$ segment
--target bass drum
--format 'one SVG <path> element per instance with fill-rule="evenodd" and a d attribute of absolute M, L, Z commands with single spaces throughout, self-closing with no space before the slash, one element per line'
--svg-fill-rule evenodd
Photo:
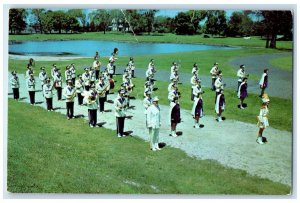
<path fill-rule="evenodd" d="M 114 81 L 113 79 L 109 79 L 110 89 L 114 89 L 115 86 Z"/>

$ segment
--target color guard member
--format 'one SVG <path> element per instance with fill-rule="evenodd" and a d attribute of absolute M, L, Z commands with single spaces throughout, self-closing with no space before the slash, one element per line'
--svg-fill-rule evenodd
<path fill-rule="evenodd" d="M 247 75 L 245 71 L 245 65 L 240 65 L 240 68 L 237 72 L 238 81 L 237 92 L 238 92 L 241 82 L 242 84 L 243 79 L 247 77 Z"/>
<path fill-rule="evenodd" d="M 242 82 L 239 87 L 238 91 L 238 95 L 237 95 L 240 100 L 240 109 L 244 109 L 243 104 L 244 99 L 248 96 L 247 91 L 247 78 L 243 78 Z"/>
<path fill-rule="evenodd" d="M 219 72 L 218 64 L 219 63 L 215 62 L 213 67 L 212 68 L 210 72 L 212 80 L 212 86 L 211 88 L 213 91 L 216 90 L 215 85 L 215 81 L 217 77 L 218 72 Z"/>
<path fill-rule="evenodd" d="M 261 93 L 259 97 L 262 97 L 263 93 L 264 95 L 265 90 L 268 86 L 268 69 L 264 69 L 264 73 L 263 73 L 259 83 L 261 89 Z"/>
<path fill-rule="evenodd" d="M 156 97 L 154 97 L 152 101 L 152 105 L 150 105 L 146 111 L 147 112 L 146 117 L 146 121 L 147 127 L 149 131 L 150 139 L 150 148 L 152 151 L 161 150 L 161 148 L 159 148 L 159 131 L 161 124 L 160 112 L 160 108 L 158 104 L 159 99 Z"/>
<path fill-rule="evenodd" d="M 256 142 L 259 144 L 265 144 L 266 140 L 263 140 L 263 136 L 262 136 L 264 129 L 268 127 L 269 126 L 268 117 L 267 117 L 269 112 L 268 107 L 269 102 L 270 102 L 269 98 L 267 94 L 264 94 L 262 97 L 262 105 L 260 111 L 259 116 L 257 116 L 258 123 L 257 124 L 259 128 L 258 136 Z"/>
<path fill-rule="evenodd" d="M 221 90 L 219 95 L 217 96 L 215 106 L 215 110 L 217 114 L 217 119 L 215 119 L 219 122 L 222 122 L 223 121 L 221 115 L 222 117 L 222 113 L 225 109 L 225 99 L 224 90 Z"/>

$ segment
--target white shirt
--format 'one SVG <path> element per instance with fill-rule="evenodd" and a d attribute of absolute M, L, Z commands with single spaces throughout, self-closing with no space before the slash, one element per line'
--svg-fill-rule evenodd
<path fill-rule="evenodd" d="M 62 80 L 61 76 L 55 75 L 54 82 L 55 80 L 56 86 L 57 87 L 62 87 Z"/>
<path fill-rule="evenodd" d="M 147 127 L 150 128 L 150 127 L 153 128 L 159 128 L 161 125 L 160 112 L 160 108 L 156 106 L 153 103 L 147 110 L 147 115 L 146 113 L 147 121 Z"/>
<path fill-rule="evenodd" d="M 214 84 L 216 88 L 216 92 L 218 92 L 225 87 L 224 86 L 222 79 L 219 77 L 218 77 L 215 82 L 215 84 Z"/>
<path fill-rule="evenodd" d="M 66 102 L 72 102 L 74 101 L 74 97 L 77 95 L 75 94 L 76 92 L 75 88 L 71 86 L 66 86 L 63 90 L 63 94 L 66 98 Z"/>
<path fill-rule="evenodd" d="M 218 71 L 218 67 L 217 66 L 213 66 L 210 72 L 212 76 L 210 77 L 214 78 L 218 77 L 216 76 Z"/>
<path fill-rule="evenodd" d="M 93 94 L 93 92 L 91 89 L 90 91 L 86 91 L 82 94 L 84 97 L 84 103 L 86 103 L 89 110 L 90 109 L 94 109 L 92 110 L 98 109 L 98 98 L 96 93 L 94 96 L 95 96 L 95 100 L 92 101 L 92 103 L 90 99 L 89 99 Z"/>
<path fill-rule="evenodd" d="M 72 78 L 72 72 L 70 70 L 66 70 L 65 73 L 65 77 L 66 81 L 69 80 L 73 79 Z"/>
<path fill-rule="evenodd" d="M 14 88 L 19 88 L 19 80 L 18 76 L 15 77 L 14 75 L 10 80 L 11 87 Z"/>
<path fill-rule="evenodd" d="M 53 91 L 52 93 L 53 85 L 51 84 L 47 84 L 43 85 L 43 93 L 45 98 L 52 98 L 53 96 Z"/>
<path fill-rule="evenodd" d="M 122 97 L 118 96 L 114 101 L 115 115 L 117 117 L 125 117 L 126 115 L 125 110 L 126 112 L 126 101 L 124 97 Z"/>
<path fill-rule="evenodd" d="M 95 89 L 97 92 L 99 97 L 104 98 L 105 96 L 105 92 L 109 90 L 108 86 L 103 82 L 104 83 L 97 83 L 95 87 Z M 99 95 L 100 94 L 102 95 Z"/>
<path fill-rule="evenodd" d="M 75 81 L 75 86 L 77 94 L 78 93 L 82 93 L 83 91 L 83 80 L 78 79 Z"/>
<path fill-rule="evenodd" d="M 242 82 L 242 80 L 245 76 L 246 75 L 245 71 L 244 71 L 241 69 L 240 68 L 237 72 L 238 81 L 241 82 Z"/>
<path fill-rule="evenodd" d="M 47 73 L 42 71 L 42 72 L 39 73 L 39 78 L 40 80 L 42 85 L 45 84 L 45 80 L 47 77 Z"/>
<path fill-rule="evenodd" d="M 33 78 L 34 79 L 28 78 L 26 81 L 26 83 L 28 91 L 35 91 L 35 79 Z"/>

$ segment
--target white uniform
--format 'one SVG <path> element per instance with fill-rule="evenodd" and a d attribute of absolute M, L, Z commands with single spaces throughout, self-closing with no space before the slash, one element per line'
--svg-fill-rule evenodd
<path fill-rule="evenodd" d="M 33 78 L 34 79 L 28 78 L 26 81 L 27 90 L 30 91 L 35 91 L 35 79 Z"/>
<path fill-rule="evenodd" d="M 178 73 L 174 72 L 172 74 L 171 72 L 170 79 L 171 80 L 175 79 L 177 82 L 179 80 L 179 76 Z"/>
<path fill-rule="evenodd" d="M 196 74 L 194 73 L 198 74 L 198 70 L 199 72 L 198 68 L 194 67 L 193 66 L 192 73 L 192 74 Z"/>
<path fill-rule="evenodd" d="M 96 79 L 95 71 L 94 70 L 90 70 L 89 74 L 90 76 L 90 81 L 94 82 Z"/>
<path fill-rule="evenodd" d="M 168 86 L 168 92 L 171 93 L 169 92 L 173 91 L 173 84 L 175 83 L 170 83 Z"/>
<path fill-rule="evenodd" d="M 70 68 L 72 80 L 73 79 L 77 78 L 76 77 L 76 70 L 74 66 L 72 66 Z"/>
<path fill-rule="evenodd" d="M 196 98 L 198 94 L 202 92 L 201 86 L 197 85 L 193 85 L 195 86 L 192 86 L 194 98 L 195 96 Z"/>
<path fill-rule="evenodd" d="M 45 98 L 53 98 L 53 85 L 49 84 L 45 84 L 43 87 L 43 93 Z"/>
<path fill-rule="evenodd" d="M 198 84 L 196 82 L 198 79 L 199 78 L 195 75 L 193 75 L 190 80 L 190 83 L 193 85 L 191 86 Z"/>
<path fill-rule="evenodd" d="M 112 66 L 109 62 L 107 65 L 107 70 L 109 74 L 113 74 L 113 64 Z"/>
<path fill-rule="evenodd" d="M 257 117 L 258 121 L 258 127 L 261 128 L 265 128 L 269 126 L 269 124 L 267 116 L 269 112 L 268 108 L 267 107 L 266 105 L 263 109 L 263 106 L 260 110 L 259 116 Z"/>
<path fill-rule="evenodd" d="M 151 68 L 147 70 L 146 73 L 146 77 L 148 77 L 153 78 L 154 74 L 153 69 Z"/>
<path fill-rule="evenodd" d="M 259 83 L 260 86 L 263 86 L 265 78 L 265 76 L 268 74 L 264 73 L 263 73 Z"/>
<path fill-rule="evenodd" d="M 59 77 L 56 73 L 54 80 L 55 84 L 56 82 L 55 86 L 58 87 L 62 87 L 62 79 L 60 75 Z"/>
<path fill-rule="evenodd" d="M 216 92 L 220 92 L 222 88 L 223 90 L 224 88 L 224 84 L 222 80 L 222 78 L 218 77 L 215 82 L 215 84 L 214 84 L 216 88 Z"/>
<path fill-rule="evenodd" d="M 101 83 L 97 83 L 95 87 L 95 89 L 97 92 L 99 97 L 104 98 L 105 96 L 105 92 L 109 90 L 109 87 L 103 82 L 104 83 L 99 84 Z"/>
<path fill-rule="evenodd" d="M 150 148 L 153 150 L 159 149 L 159 145 L 158 147 L 159 141 L 159 129 L 161 125 L 160 110 L 160 108 L 159 107 L 152 104 L 147 110 L 146 119 L 146 123 L 149 130 L 150 140 Z"/>
<path fill-rule="evenodd" d="M 84 89 L 83 88 L 83 80 L 77 79 L 79 80 L 76 80 L 75 84 L 76 92 L 78 93 L 82 93 Z"/>
<path fill-rule="evenodd" d="M 241 82 L 242 82 L 243 78 L 245 78 L 246 74 L 244 70 L 240 69 L 237 71 L 237 73 L 238 81 Z"/>
<path fill-rule="evenodd" d="M 123 98 L 119 96 L 114 100 L 115 116 L 118 117 L 125 117 L 126 115 L 126 105 L 127 105 L 126 101 L 124 97 Z"/>
<path fill-rule="evenodd" d="M 47 82 L 45 81 L 47 77 L 47 73 L 42 71 L 42 72 L 39 73 L 39 78 L 42 86 Z"/>
<path fill-rule="evenodd" d="M 97 94 L 93 95 L 95 96 L 95 100 L 92 101 L 88 98 L 91 97 L 93 94 L 93 90 L 89 90 L 91 91 L 86 91 L 83 93 L 84 99 L 84 103 L 87 104 L 88 109 L 94 109 L 94 110 L 98 109 L 98 103 Z"/>
<path fill-rule="evenodd" d="M 51 69 L 51 75 L 54 80 L 57 75 L 58 71 L 55 67 Z"/>
<path fill-rule="evenodd" d="M 213 66 L 210 72 L 212 78 L 216 78 L 217 76 L 218 71 L 218 67 L 217 66 Z"/>
<path fill-rule="evenodd" d="M 67 81 L 72 79 L 72 74 L 71 69 L 70 71 L 69 69 L 65 71 L 65 80 Z"/>
<path fill-rule="evenodd" d="M 82 74 L 82 80 L 84 81 L 84 85 L 85 84 L 89 83 L 90 79 L 90 74 L 85 72 L 85 73 Z"/>
<path fill-rule="evenodd" d="M 143 101 L 143 105 L 145 109 L 144 113 L 147 114 L 147 110 L 149 107 L 149 105 L 150 107 L 152 103 L 152 99 L 149 97 L 145 97 Z"/>
<path fill-rule="evenodd" d="M 11 88 L 19 88 L 20 87 L 19 83 L 19 79 L 17 75 L 16 77 L 13 76 L 10 80 Z"/>
<path fill-rule="evenodd" d="M 63 94 L 66 98 L 66 102 L 73 102 L 74 100 L 75 95 L 76 97 L 76 89 L 74 87 L 70 86 L 66 86 L 63 90 Z"/>

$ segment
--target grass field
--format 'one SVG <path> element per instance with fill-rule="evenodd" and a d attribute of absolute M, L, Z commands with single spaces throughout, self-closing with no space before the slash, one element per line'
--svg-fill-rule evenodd
<path fill-rule="evenodd" d="M 189 157 L 180 150 L 168 147 L 158 153 L 151 152 L 148 147 L 149 144 L 135 137 L 130 137 L 123 139 L 118 139 L 113 131 L 102 128 L 90 129 L 84 119 L 78 119 L 67 121 L 61 113 L 48 113 L 43 109 L 9 99 L 8 106 L 8 173 L 7 184 L 9 192 L 28 193 L 85 193 L 134 194 L 261 194 L 283 195 L 290 193 L 291 188 L 287 186 L 264 179 L 248 175 L 245 171 L 228 168 L 210 160 L 199 160 Z"/>
<path fill-rule="evenodd" d="M 271 60 L 270 63 L 274 66 L 284 70 L 292 72 L 293 70 L 293 58 L 288 56 L 286 57 L 279 57 Z"/>
<path fill-rule="evenodd" d="M 204 38 L 203 35 L 195 35 L 191 36 L 183 35 L 177 35 L 170 33 L 166 34 L 152 35 L 143 34 L 145 35 L 137 35 L 136 37 L 139 42 L 150 42 L 173 43 L 190 43 L 194 44 L 197 43 L 215 45 L 228 45 L 233 46 L 254 47 L 258 47 L 265 48 L 265 41 L 259 37 L 251 37 L 251 39 L 246 40 L 242 38 L 234 38 L 230 37 L 226 38 L 220 37 L 216 37 Z M 72 34 L 39 34 L 17 35 L 9 35 L 9 40 L 25 41 L 28 40 L 34 41 L 53 40 L 89 40 L 87 39 L 96 40 L 102 40 L 125 41 L 136 42 L 135 38 L 132 34 L 128 33 L 108 32 L 104 35 L 103 32 L 88 32 L 90 33 Z M 293 46 L 292 45 L 292 41 L 277 41 L 277 49 L 284 49 L 291 50 Z"/>

